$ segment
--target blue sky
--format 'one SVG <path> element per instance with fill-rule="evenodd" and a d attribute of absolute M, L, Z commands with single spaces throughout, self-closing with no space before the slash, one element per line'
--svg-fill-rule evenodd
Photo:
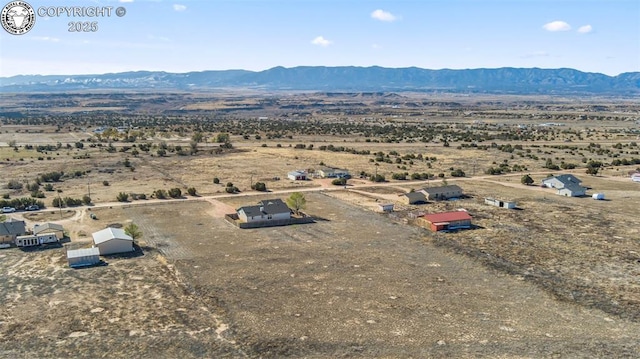
<path fill-rule="evenodd" d="M 0 28 L 0 76 L 23 74 L 80 74 L 146 70 L 177 72 L 235 69 L 262 70 L 277 66 L 291 67 L 304 65 L 349 66 L 419 67 L 433 69 L 493 68 L 506 67 L 574 68 L 583 71 L 616 75 L 623 72 L 640 71 L 640 0 L 406 0 L 258 0 L 142 1 L 45 1 L 27 0 L 36 11 L 42 6 L 124 6 L 127 12 L 124 17 L 47 17 L 37 16 L 34 28 L 25 35 L 11 35 Z M 69 21 L 98 21 L 97 32 L 68 32 Z"/>

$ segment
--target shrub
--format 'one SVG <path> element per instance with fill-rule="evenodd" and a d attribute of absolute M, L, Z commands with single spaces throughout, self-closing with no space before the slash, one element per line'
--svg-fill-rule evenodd
<path fill-rule="evenodd" d="M 451 176 L 454 177 L 465 177 L 465 172 L 458 168 L 458 169 L 455 170 L 451 172 Z"/>
<path fill-rule="evenodd" d="M 217 177 L 213 179 L 213 183 L 215 184 L 219 184 L 220 182 L 219 177 L 218 179 Z"/>
<path fill-rule="evenodd" d="M 179 198 L 182 196 L 182 192 L 181 192 L 180 188 L 171 188 L 168 192 L 169 196 L 172 198 Z"/>
<path fill-rule="evenodd" d="M 12 180 L 8 182 L 7 187 L 8 189 L 19 190 L 23 188 L 23 184 L 16 180 Z"/>
<path fill-rule="evenodd" d="M 105 180 L 102 182 L 103 186 L 108 186 L 111 184 L 107 181 Z"/>
<path fill-rule="evenodd" d="M 120 202 L 127 202 L 129 197 L 129 195 L 128 194 L 124 192 L 120 192 L 117 196 L 117 200 Z"/>
<path fill-rule="evenodd" d="M 337 178 L 330 182 L 334 185 L 338 185 L 343 186 L 347 184 L 347 179 L 345 178 Z"/>
<path fill-rule="evenodd" d="M 266 184 L 262 182 L 257 182 L 252 186 L 252 190 L 253 189 L 257 191 L 263 191 L 263 192 L 267 190 Z"/>
<path fill-rule="evenodd" d="M 187 189 L 187 193 L 191 196 L 196 196 L 196 189 L 194 187 L 190 187 Z"/>
<path fill-rule="evenodd" d="M 82 199 L 82 201 L 84 205 L 88 205 L 91 204 L 92 201 L 89 195 L 84 195 Z"/>

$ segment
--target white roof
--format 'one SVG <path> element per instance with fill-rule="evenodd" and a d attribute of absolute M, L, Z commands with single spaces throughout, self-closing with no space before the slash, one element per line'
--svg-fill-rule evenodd
<path fill-rule="evenodd" d="M 52 229 L 50 230 L 64 231 L 64 230 L 63 226 L 58 224 L 52 223 L 45 223 L 40 225 L 38 224 L 34 225 L 33 231 L 34 233 L 38 233 L 45 230 Z"/>
<path fill-rule="evenodd" d="M 72 250 L 68 250 L 67 253 L 67 258 L 77 258 L 91 256 L 98 256 L 100 255 L 99 248 L 95 247 L 91 247 L 93 248 L 87 248 Z"/>
<path fill-rule="evenodd" d="M 125 233 L 124 229 L 110 227 L 99 231 L 92 234 L 94 241 L 96 245 L 112 240 L 116 239 L 121 240 L 133 241 L 133 238 Z"/>

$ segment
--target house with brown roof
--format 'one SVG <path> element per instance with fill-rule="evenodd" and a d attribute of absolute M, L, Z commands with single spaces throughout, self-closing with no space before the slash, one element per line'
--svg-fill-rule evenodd
<path fill-rule="evenodd" d="M 435 232 L 439 231 L 448 230 L 466 229 L 471 228 L 471 217 L 467 211 L 453 211 L 451 212 L 447 212 L 431 214 L 426 214 L 420 217 L 425 223 L 428 228 Z"/>

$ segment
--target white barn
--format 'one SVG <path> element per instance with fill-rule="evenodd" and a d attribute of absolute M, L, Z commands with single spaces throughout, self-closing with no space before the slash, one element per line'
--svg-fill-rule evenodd
<path fill-rule="evenodd" d="M 70 267 L 80 267 L 85 266 L 94 265 L 100 262 L 100 253 L 99 248 L 95 247 L 82 249 L 72 250 L 67 251 L 67 256 L 68 262 Z"/>
<path fill-rule="evenodd" d="M 99 248 L 100 255 L 105 255 L 130 252 L 134 250 L 133 245 L 133 238 L 125 233 L 123 229 L 110 227 L 91 234 L 93 235 L 94 247 Z"/>
<path fill-rule="evenodd" d="M 485 204 L 492 205 L 498 207 L 510 209 L 512 209 L 516 208 L 516 202 L 512 201 L 503 201 L 491 198 L 485 198 Z"/>

